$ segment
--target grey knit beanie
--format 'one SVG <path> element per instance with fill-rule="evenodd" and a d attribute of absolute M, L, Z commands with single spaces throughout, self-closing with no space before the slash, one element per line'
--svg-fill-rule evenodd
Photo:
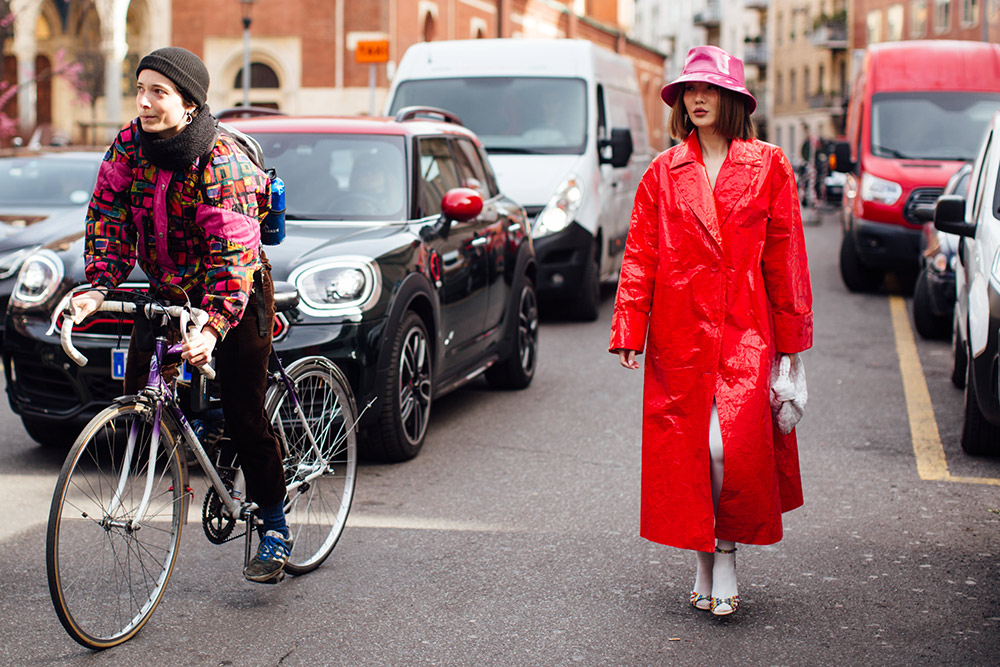
<path fill-rule="evenodd" d="M 179 47 L 164 47 L 153 51 L 141 59 L 135 73 L 137 78 L 142 70 L 148 69 L 156 71 L 167 77 L 175 84 L 182 95 L 194 103 L 200 108 L 206 102 L 210 79 L 207 68 L 199 57 L 189 50 Z"/>

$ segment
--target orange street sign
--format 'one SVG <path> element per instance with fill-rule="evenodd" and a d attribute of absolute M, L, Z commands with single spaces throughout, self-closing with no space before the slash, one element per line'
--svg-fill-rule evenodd
<path fill-rule="evenodd" d="M 389 61 L 389 44 L 388 40 L 378 40 L 376 41 L 358 41 L 356 48 L 355 55 L 357 63 L 384 63 Z"/>

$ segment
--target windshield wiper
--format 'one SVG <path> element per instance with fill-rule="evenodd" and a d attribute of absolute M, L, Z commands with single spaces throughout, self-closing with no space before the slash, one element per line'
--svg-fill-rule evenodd
<path fill-rule="evenodd" d="M 892 157 L 900 159 L 917 159 L 902 153 L 895 149 L 886 146 L 874 145 L 873 148 L 874 150 L 883 152 L 887 153 Z"/>

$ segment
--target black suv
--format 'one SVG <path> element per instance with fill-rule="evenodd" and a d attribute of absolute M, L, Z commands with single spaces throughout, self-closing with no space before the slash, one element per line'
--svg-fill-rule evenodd
<path fill-rule="evenodd" d="M 536 370 L 538 317 L 535 293 L 536 260 L 524 209 L 501 193 L 479 139 L 452 116 L 436 110 L 410 108 L 386 119 L 265 117 L 228 121 L 261 143 L 268 166 L 276 168 L 286 185 L 287 237 L 281 245 L 266 248 L 275 280 L 293 283 L 300 292 L 301 304 L 276 322 L 275 346 L 286 363 L 306 354 L 322 354 L 333 360 L 349 378 L 360 409 L 372 404 L 362 415 L 360 443 L 372 457 L 396 462 L 415 457 L 424 442 L 432 400 L 482 374 L 496 387 L 528 387 Z M 25 260 L 8 312 L 4 356 L 9 401 L 35 440 L 53 442 L 70 441 L 83 423 L 120 392 L 120 382 L 112 377 L 111 350 L 127 347 L 125 324 L 111 320 L 86 322 L 73 338 L 91 363 L 81 370 L 67 360 L 55 337 L 45 335 L 51 310 L 67 290 L 83 283 L 82 222 L 78 233 L 51 244 Z M 133 287 L 142 289 L 145 276 L 136 269 Z"/>

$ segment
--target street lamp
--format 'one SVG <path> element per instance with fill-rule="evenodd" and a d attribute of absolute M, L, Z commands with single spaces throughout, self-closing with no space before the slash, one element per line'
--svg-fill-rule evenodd
<path fill-rule="evenodd" d="M 243 58 L 242 81 L 243 105 L 245 108 L 250 106 L 250 78 L 251 74 L 250 51 L 250 32 L 252 7 L 256 0 L 239 0 L 241 8 L 243 31 Z"/>

